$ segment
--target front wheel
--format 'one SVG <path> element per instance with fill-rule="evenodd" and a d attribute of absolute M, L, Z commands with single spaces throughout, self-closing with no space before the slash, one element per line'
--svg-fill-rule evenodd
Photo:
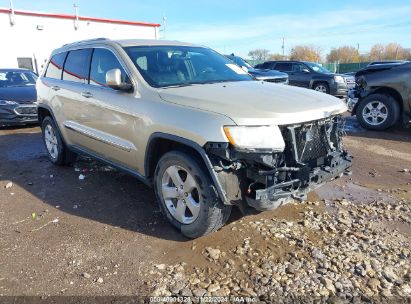
<path fill-rule="evenodd" d="M 374 130 L 384 130 L 390 127 L 395 124 L 398 120 L 399 116 L 399 108 L 398 104 L 394 98 L 390 96 L 379 94 L 371 94 L 362 100 L 358 106 L 356 110 L 356 114 L 357 118 L 362 126 L 367 129 Z"/>
<path fill-rule="evenodd" d="M 324 93 L 329 94 L 329 87 L 327 83 L 321 82 L 320 83 L 316 83 L 313 88 L 316 91 Z"/>
<path fill-rule="evenodd" d="M 154 178 L 156 195 L 163 213 L 173 226 L 174 226 L 185 236 L 189 238 L 197 238 L 217 230 L 223 226 L 227 220 L 231 212 L 231 206 L 223 204 L 216 194 L 211 180 L 208 174 L 201 164 L 194 158 L 186 153 L 178 151 L 173 151 L 165 154 L 160 160 L 157 165 Z"/>

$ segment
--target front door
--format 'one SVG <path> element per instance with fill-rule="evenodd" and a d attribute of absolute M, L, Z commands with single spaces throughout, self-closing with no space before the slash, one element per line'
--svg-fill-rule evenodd
<path fill-rule="evenodd" d="M 292 67 L 293 81 L 295 86 L 303 87 L 305 88 L 309 88 L 311 79 L 312 77 L 311 72 L 305 64 L 301 63 L 292 63 Z"/>

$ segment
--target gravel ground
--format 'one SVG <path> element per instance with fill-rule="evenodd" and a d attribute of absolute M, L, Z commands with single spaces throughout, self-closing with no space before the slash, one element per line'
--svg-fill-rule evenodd
<path fill-rule="evenodd" d="M 89 159 L 82 158 L 72 167 L 54 167 L 46 159 L 38 127 L 0 129 L 0 295 L 60 296 L 65 295 L 92 296 L 133 296 L 137 295 L 168 296 L 189 296 L 194 303 L 202 296 L 218 296 L 231 301 L 238 300 L 227 296 L 250 296 L 263 301 L 311 301 L 321 297 L 335 303 L 342 300 L 359 301 L 404 302 L 411 297 L 410 243 L 411 239 L 411 131 L 403 128 L 383 132 L 372 132 L 361 130 L 353 119 L 349 119 L 349 133 L 344 141 L 346 147 L 354 156 L 353 174 L 332 182 L 310 194 L 308 201 L 284 206 L 276 210 L 242 218 L 238 211 L 234 211 L 227 225 L 214 234 L 193 241 L 185 239 L 166 222 L 155 203 L 153 192 L 133 178 Z"/>

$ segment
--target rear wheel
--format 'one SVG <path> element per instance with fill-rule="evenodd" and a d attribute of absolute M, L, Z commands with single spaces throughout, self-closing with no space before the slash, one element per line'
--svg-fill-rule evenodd
<path fill-rule="evenodd" d="M 46 116 L 42 122 L 42 131 L 43 139 L 49 160 L 56 165 L 63 165 L 68 164 L 74 162 L 76 158 L 76 154 L 68 150 L 63 141 L 60 134 L 58 129 L 53 119 L 49 116 Z"/>
<path fill-rule="evenodd" d="M 363 99 L 356 109 L 356 114 L 357 118 L 362 126 L 367 129 L 376 130 L 384 130 L 394 125 L 398 121 L 399 115 L 399 108 L 398 104 L 394 98 L 390 96 L 379 94 L 372 94 Z"/>
<path fill-rule="evenodd" d="M 184 235 L 189 238 L 196 238 L 207 234 L 217 230 L 225 224 L 231 212 L 231 206 L 223 204 L 214 191 L 213 184 L 208 174 L 201 164 L 194 158 L 188 154 L 178 151 L 167 152 L 160 160 L 155 171 L 155 191 L 162 211 L 165 216 L 170 222 L 174 226 Z"/>

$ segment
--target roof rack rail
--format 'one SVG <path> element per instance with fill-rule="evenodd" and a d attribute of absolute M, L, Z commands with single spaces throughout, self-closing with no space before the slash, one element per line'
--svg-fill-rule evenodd
<path fill-rule="evenodd" d="M 105 41 L 110 40 L 109 38 L 99 37 L 101 38 L 97 38 L 82 40 L 70 43 L 64 44 L 63 47 L 66 46 L 71 45 L 75 45 L 85 43 L 97 41 Z"/>

